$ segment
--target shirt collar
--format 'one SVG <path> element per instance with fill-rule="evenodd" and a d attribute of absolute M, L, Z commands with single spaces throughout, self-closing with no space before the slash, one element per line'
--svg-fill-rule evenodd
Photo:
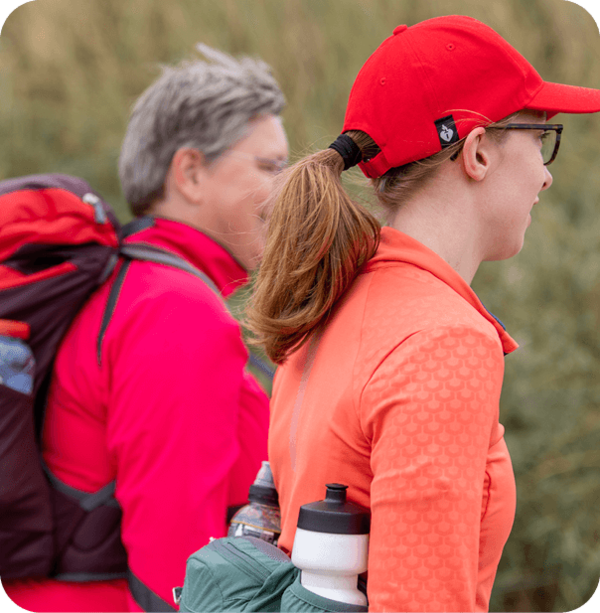
<path fill-rule="evenodd" d="M 519 345 L 510 337 L 502 323 L 498 318 L 488 311 L 468 284 L 449 264 L 433 251 L 415 239 L 400 231 L 389 227 L 383 227 L 381 233 L 380 244 L 376 254 L 365 266 L 365 272 L 373 270 L 392 262 L 406 262 L 429 272 L 448 285 L 461 296 L 487 320 L 495 327 L 503 346 L 504 353 L 508 354 L 516 349 Z"/>
<path fill-rule="evenodd" d="M 205 273 L 217 286 L 224 298 L 228 297 L 236 290 L 247 283 L 249 279 L 249 274 L 227 249 L 205 233 L 189 225 L 176 221 L 159 217 L 152 217 L 147 227 L 127 237 L 124 243 L 144 243 L 164 249 L 181 257 Z"/>

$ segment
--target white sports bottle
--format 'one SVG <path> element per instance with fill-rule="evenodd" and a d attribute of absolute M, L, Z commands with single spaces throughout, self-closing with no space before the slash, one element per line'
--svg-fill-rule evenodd
<path fill-rule="evenodd" d="M 370 515 L 367 509 L 346 501 L 346 490 L 348 486 L 339 484 L 327 484 L 326 496 L 325 500 L 304 505 L 300 508 L 298 523 L 291 558 L 294 565 L 301 570 L 301 583 L 303 587 L 325 598 L 355 605 L 367 605 L 367 599 L 364 593 L 358 589 L 358 575 L 367 570 L 368 547 L 370 523 Z"/>

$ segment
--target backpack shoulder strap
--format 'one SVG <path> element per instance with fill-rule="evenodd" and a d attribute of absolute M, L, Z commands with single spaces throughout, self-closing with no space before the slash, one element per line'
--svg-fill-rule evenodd
<path fill-rule="evenodd" d="M 130 260 L 135 260 L 148 261 L 165 265 L 185 271 L 201 279 L 222 300 L 221 294 L 213 281 L 204 273 L 182 258 L 162 249 L 143 244 L 127 244 L 121 246 L 120 254 Z"/>
<path fill-rule="evenodd" d="M 110 291 L 106 307 L 104 311 L 97 341 L 97 361 L 101 366 L 101 353 L 103 340 L 117 304 L 125 278 L 132 260 L 147 261 L 165 265 L 190 273 L 200 279 L 216 294 L 226 307 L 225 303 L 215 283 L 204 273 L 182 258 L 159 248 L 143 244 L 122 244 L 119 254 L 124 260 Z"/>
<path fill-rule="evenodd" d="M 132 260 L 148 261 L 172 267 L 192 274 L 203 281 L 215 294 L 222 301 L 224 306 L 229 309 L 214 282 L 204 273 L 182 258 L 178 256 L 159 248 L 144 244 L 123 244 L 120 249 L 120 255 L 125 259 L 111 289 L 103 317 L 97 343 L 97 356 L 98 364 L 101 365 L 101 351 L 103 339 L 115 309 L 127 271 Z M 272 380 L 275 372 L 273 368 L 253 353 L 249 351 L 249 362 Z M 139 231 L 144 228 L 140 227 L 135 229 L 132 233 Z M 138 221 L 143 223 L 146 218 L 142 218 Z"/>
<path fill-rule="evenodd" d="M 123 226 L 121 234 L 122 241 L 132 235 L 152 227 L 155 225 L 155 219 L 153 216 L 147 215 L 146 216 L 138 217 L 129 222 Z"/>

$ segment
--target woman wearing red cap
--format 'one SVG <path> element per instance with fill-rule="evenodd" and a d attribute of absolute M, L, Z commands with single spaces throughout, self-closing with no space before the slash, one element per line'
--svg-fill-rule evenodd
<path fill-rule="evenodd" d="M 547 168 L 558 152 L 562 126 L 546 122 L 559 112 L 600 112 L 600 91 L 544 82 L 531 65 L 493 30 L 472 18 L 451 16 L 397 28 L 364 64 L 351 91 L 342 135 L 327 149 L 303 159 L 286 173 L 273 206 L 268 242 L 250 314 L 251 323 L 270 357 L 279 364 L 271 407 L 269 453 L 282 510 L 281 548 L 291 552 L 300 505 L 322 498 L 326 482 L 349 484 L 349 499 L 371 509 L 368 585 L 369 611 L 486 611 L 500 556 L 513 524 L 516 500 L 513 470 L 498 419 L 504 356 L 518 347 L 498 320 L 486 310 L 469 286 L 481 261 L 511 258 L 520 251 L 533 207 L 553 180 Z M 383 228 L 367 210 L 352 201 L 341 186 L 341 172 L 357 163 L 371 182 L 389 225 Z"/>

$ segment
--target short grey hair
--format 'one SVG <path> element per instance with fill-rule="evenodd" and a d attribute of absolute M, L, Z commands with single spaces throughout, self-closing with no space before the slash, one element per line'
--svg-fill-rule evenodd
<path fill-rule="evenodd" d="M 210 61 L 199 60 L 185 61 L 176 66 L 164 66 L 162 75 L 143 93 L 134 105 L 119 157 L 119 176 L 125 197 L 135 216 L 144 215 L 153 203 L 164 195 L 164 183 L 174 154 L 182 147 L 196 148 L 204 154 L 206 161 L 210 163 L 244 136 L 251 120 L 262 115 L 280 115 L 285 103 L 284 97 L 267 64 L 261 60 L 245 57 L 238 59 L 201 43 L 195 48 Z"/>

